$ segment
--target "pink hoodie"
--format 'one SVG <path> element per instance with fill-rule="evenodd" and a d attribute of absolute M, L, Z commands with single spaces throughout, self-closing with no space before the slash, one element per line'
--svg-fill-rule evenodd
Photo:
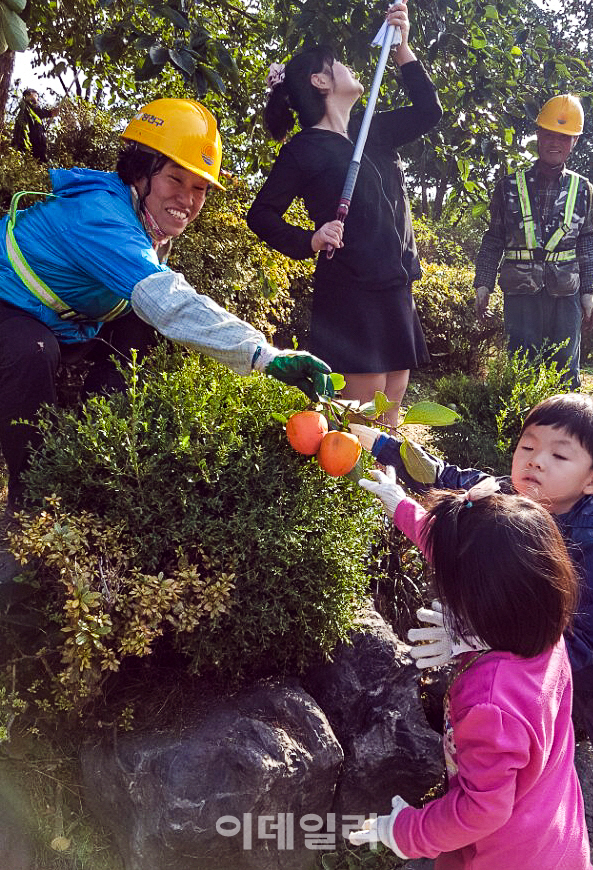
<path fill-rule="evenodd" d="M 557 645 L 536 657 L 527 659 L 508 652 L 489 651 L 459 676 L 451 687 L 445 725 L 445 746 L 449 764 L 449 786 L 446 794 L 421 809 L 405 808 L 397 817 L 393 831 L 400 850 L 411 858 L 424 856 L 436 859 L 435 870 L 592 870 L 582 796 L 574 765 L 574 735 L 571 717 L 572 695 L 571 672 L 563 638 Z M 393 521 L 410 539 L 418 541 L 425 513 L 417 503 L 405 499 L 398 507 Z M 472 654 L 466 654 L 458 658 L 461 665 Z"/>

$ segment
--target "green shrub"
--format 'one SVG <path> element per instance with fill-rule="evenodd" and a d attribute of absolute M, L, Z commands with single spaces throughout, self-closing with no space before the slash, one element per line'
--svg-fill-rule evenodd
<path fill-rule="evenodd" d="M 413 227 L 419 255 L 423 261 L 438 263 L 451 266 L 461 267 L 467 265 L 467 257 L 462 247 L 454 236 L 454 232 L 452 227 L 436 223 L 426 216 L 413 217 Z"/>
<path fill-rule="evenodd" d="M 170 262 L 172 268 L 183 273 L 191 285 L 199 292 L 210 296 L 226 308 L 271 336 L 277 325 L 289 323 L 294 303 L 292 288 L 296 286 L 300 295 L 308 293 L 314 260 L 294 261 L 268 248 L 246 227 L 245 216 L 254 195 L 241 183 L 228 183 L 226 192 L 209 194 L 208 200 L 199 217 L 175 243 Z M 300 223 L 302 209 L 295 205 L 287 217 Z"/>
<path fill-rule="evenodd" d="M 3 214 L 8 211 L 13 194 L 19 190 L 40 191 L 50 191 L 47 168 L 41 165 L 34 158 L 26 156 L 11 147 L 7 147 L 3 154 L 0 163 L 0 210 Z M 28 198 L 20 201 L 19 209 L 33 202 L 38 198 Z"/>
<path fill-rule="evenodd" d="M 475 293 L 473 286 L 473 273 L 470 269 L 436 263 L 423 264 L 423 278 L 414 284 L 414 295 L 420 319 L 434 367 L 447 372 L 462 371 L 475 374 L 481 371 L 492 346 L 502 343 L 502 301 L 498 293 L 493 296 L 489 305 L 494 316 L 483 321 L 478 321 L 474 311 Z"/>
<path fill-rule="evenodd" d="M 329 654 L 339 640 L 345 639 L 367 589 L 366 560 L 378 510 L 368 495 L 348 480 L 329 478 L 314 461 L 291 450 L 282 427 L 271 415 L 305 405 L 301 394 L 263 376 L 241 378 L 213 362 L 177 352 L 168 356 L 162 348 L 141 371 L 132 369 L 128 394 L 89 401 L 82 410 L 56 412 L 44 422 L 45 441 L 28 474 L 29 491 L 34 504 L 50 497 L 25 520 L 13 539 L 13 549 L 40 560 L 35 581 L 48 608 L 45 620 L 60 627 L 47 655 L 54 668 L 54 699 L 57 706 L 76 710 L 98 697 L 106 676 L 130 657 L 147 655 L 157 647 L 181 650 L 190 673 L 212 673 L 227 680 L 300 668 L 318 654 Z"/>
<path fill-rule="evenodd" d="M 82 166 L 105 171 L 110 171 L 114 169 L 117 153 L 121 144 L 119 133 L 123 127 L 116 112 L 103 110 L 81 98 L 68 98 L 60 103 L 60 113 L 50 125 L 48 139 L 51 164 L 62 167 Z"/>
<path fill-rule="evenodd" d="M 490 359 L 485 376 L 480 379 L 460 372 L 437 379 L 434 388 L 434 400 L 453 407 L 462 415 L 462 421 L 451 426 L 431 429 L 431 441 L 449 462 L 464 467 L 475 467 L 501 474 L 509 473 L 513 450 L 526 415 L 533 406 L 549 396 L 571 390 L 563 379 L 564 370 L 558 371 L 554 362 L 548 365 L 540 358 L 531 363 L 518 353 L 510 357 L 502 349 Z"/>

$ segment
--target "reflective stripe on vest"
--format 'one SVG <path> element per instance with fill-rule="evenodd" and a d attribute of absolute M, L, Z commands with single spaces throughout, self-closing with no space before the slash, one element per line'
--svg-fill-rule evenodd
<path fill-rule="evenodd" d="M 525 176 L 525 171 L 519 170 L 516 174 L 516 179 L 519 199 L 524 226 L 526 249 L 505 250 L 505 259 L 511 260 L 530 261 L 538 259 L 547 262 L 567 262 L 576 259 L 576 249 L 566 251 L 556 252 L 555 249 L 570 230 L 575 207 L 579 183 L 579 176 L 575 173 L 568 170 L 566 171 L 570 176 L 570 182 L 565 205 L 563 221 L 560 227 L 556 229 L 542 250 L 538 245 L 535 229 L 535 223 Z M 539 258 L 534 254 L 536 250 L 542 251 Z"/>
<path fill-rule="evenodd" d="M 43 282 L 30 266 L 22 253 L 14 235 L 17 206 L 21 197 L 28 194 L 54 197 L 56 195 L 44 192 L 22 191 L 17 193 L 12 197 L 7 224 L 6 239 L 7 257 L 13 269 L 26 287 L 39 301 L 52 310 L 62 319 L 77 322 L 104 322 L 111 321 L 125 312 L 129 305 L 128 300 L 122 299 L 102 317 L 91 318 L 78 312 L 69 306 Z"/>
<path fill-rule="evenodd" d="M 572 249 L 563 251 L 546 252 L 542 249 L 536 249 L 535 251 L 523 249 L 507 249 L 505 252 L 505 260 L 516 261 L 525 261 L 530 262 L 537 261 L 537 252 L 541 253 L 541 260 L 547 262 L 566 262 L 576 260 L 576 249 Z"/>

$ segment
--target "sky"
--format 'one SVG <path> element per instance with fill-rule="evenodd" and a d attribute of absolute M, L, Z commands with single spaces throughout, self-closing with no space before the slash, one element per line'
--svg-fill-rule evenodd
<path fill-rule="evenodd" d="M 54 91 L 58 91 L 61 96 L 62 90 L 61 85 L 57 81 L 41 77 L 42 68 L 38 67 L 34 69 L 31 65 L 32 52 L 15 52 L 15 60 L 13 76 L 13 87 L 16 83 L 16 79 L 20 79 L 19 88 L 22 90 L 28 87 L 34 88 L 38 91 L 43 103 L 53 104 L 56 100 L 55 96 L 50 92 L 49 87 Z M 67 75 L 65 79 L 66 84 L 70 84 L 70 79 Z"/>

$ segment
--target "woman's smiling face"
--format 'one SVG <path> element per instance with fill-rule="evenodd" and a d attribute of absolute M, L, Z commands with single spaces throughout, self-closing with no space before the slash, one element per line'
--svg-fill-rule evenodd
<path fill-rule="evenodd" d="M 183 232 L 187 225 L 197 217 L 205 201 L 208 185 L 206 180 L 168 159 L 164 167 L 151 178 L 150 191 L 145 201 L 146 208 L 166 236 L 177 237 Z M 144 178 L 137 186 L 141 196 L 149 185 Z"/>

